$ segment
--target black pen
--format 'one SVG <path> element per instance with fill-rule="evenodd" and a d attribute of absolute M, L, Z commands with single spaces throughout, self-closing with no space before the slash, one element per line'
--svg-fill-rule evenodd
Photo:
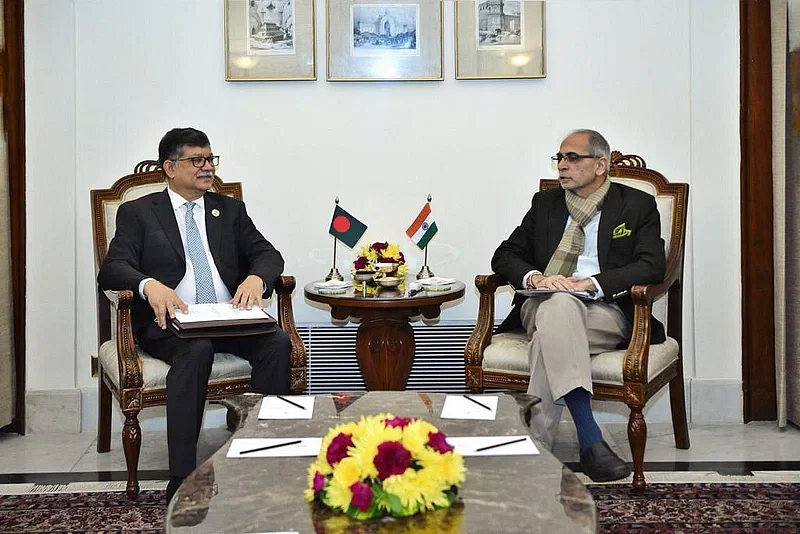
<path fill-rule="evenodd" d="M 245 454 L 256 452 L 293 445 L 301 443 L 303 441 L 298 439 L 293 441 L 276 444 L 271 445 L 242 451 L 239 452 L 240 455 Z"/>
<path fill-rule="evenodd" d="M 463 395 L 464 398 L 482 407 L 487 410 L 492 411 L 492 408 L 470 397 L 466 395 Z"/>
<path fill-rule="evenodd" d="M 475 452 L 480 452 L 500 447 L 526 441 L 527 438 L 523 437 L 518 439 L 506 442 L 496 444 L 482 447 L 475 449 Z"/>
<path fill-rule="evenodd" d="M 279 395 L 276 395 L 277 398 L 283 401 L 301 409 L 305 410 L 306 408 L 302 405 L 301 405 Z"/>

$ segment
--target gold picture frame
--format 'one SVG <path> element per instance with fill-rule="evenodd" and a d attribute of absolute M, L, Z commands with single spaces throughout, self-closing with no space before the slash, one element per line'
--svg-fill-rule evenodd
<path fill-rule="evenodd" d="M 545 15 L 545 0 L 455 0 L 455 61 L 456 79 L 468 80 L 485 79 L 533 78 L 546 78 Z"/>
<path fill-rule="evenodd" d="M 316 49 L 315 0 L 225 0 L 225 81 L 271 81 L 316 80 Z"/>
<path fill-rule="evenodd" d="M 441 0 L 326 0 L 327 81 L 443 81 L 443 6 Z"/>

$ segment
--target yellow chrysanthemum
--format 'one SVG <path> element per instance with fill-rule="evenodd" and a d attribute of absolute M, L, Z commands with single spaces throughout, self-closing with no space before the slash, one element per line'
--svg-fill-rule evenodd
<path fill-rule="evenodd" d="M 466 472 L 463 459 L 461 455 L 450 452 L 443 455 L 439 455 L 436 460 L 425 466 L 426 470 L 430 470 L 431 476 L 434 476 L 443 482 L 448 487 L 454 485 L 459 486 L 464 482 Z"/>
<path fill-rule="evenodd" d="M 363 417 L 359 423 L 359 430 L 353 434 L 354 447 L 349 454 L 355 460 L 359 467 L 363 478 L 375 478 L 379 475 L 374 463 L 374 459 L 378 452 L 378 446 L 382 443 L 389 441 L 400 441 L 402 436 L 402 429 L 394 427 L 385 427 L 384 419 L 394 417 L 388 414 L 382 414 L 377 416 Z"/>
<path fill-rule="evenodd" d="M 410 515 L 417 512 L 421 506 L 423 506 L 425 501 L 422 492 L 422 481 L 419 476 L 419 472 L 409 468 L 403 474 L 391 476 L 382 481 L 383 489 L 399 498 L 404 509 Z"/>
<path fill-rule="evenodd" d="M 437 428 L 423 420 L 416 420 L 405 427 L 403 431 L 402 443 L 405 448 L 410 451 L 413 456 L 417 456 L 424 451 L 431 432 L 437 432 Z"/>
<path fill-rule="evenodd" d="M 391 243 L 389 243 L 387 247 L 383 252 L 383 257 L 393 258 L 399 261 L 400 255 L 400 249 L 398 245 Z"/>
<path fill-rule="evenodd" d="M 348 508 L 352 499 L 352 492 L 350 488 L 354 483 L 360 480 L 358 464 L 350 457 L 343 459 L 337 464 L 332 478 L 327 488 L 327 496 L 332 506 L 339 507 L 344 510 Z"/>
<path fill-rule="evenodd" d="M 315 497 L 315 493 L 312 488 L 308 488 L 304 490 L 304 496 L 305 500 L 312 503 Z"/>

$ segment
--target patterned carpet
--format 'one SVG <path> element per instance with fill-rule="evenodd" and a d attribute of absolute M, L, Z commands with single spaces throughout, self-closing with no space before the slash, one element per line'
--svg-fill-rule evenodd
<path fill-rule="evenodd" d="M 670 484 L 656 483 L 648 485 L 646 491 L 641 494 L 635 493 L 629 484 L 587 485 L 595 500 L 599 521 L 599 533 L 662 532 L 725 532 L 748 533 L 800 532 L 800 483 L 742 483 L 730 484 L 690 483 Z"/>
<path fill-rule="evenodd" d="M 635 494 L 629 484 L 588 485 L 596 503 L 599 520 L 598 531 L 602 533 L 681 532 L 724 532 L 749 533 L 800 532 L 800 483 L 742 483 L 728 484 L 706 483 L 680 483 L 674 484 L 652 483 L 643 494 Z M 128 501 L 124 492 L 39 493 L 0 496 L 0 533 L 37 533 L 162 533 L 165 509 L 164 490 L 142 491 L 137 502 Z"/>

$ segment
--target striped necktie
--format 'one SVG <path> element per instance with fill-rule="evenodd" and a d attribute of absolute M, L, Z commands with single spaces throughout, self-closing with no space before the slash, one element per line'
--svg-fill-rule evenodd
<path fill-rule="evenodd" d="M 196 290 L 196 303 L 216 303 L 216 296 L 211 272 L 206 253 L 204 249 L 199 230 L 193 216 L 193 209 L 197 203 L 191 201 L 186 203 L 186 213 L 185 217 L 187 241 L 187 246 L 190 259 L 194 271 Z"/>

